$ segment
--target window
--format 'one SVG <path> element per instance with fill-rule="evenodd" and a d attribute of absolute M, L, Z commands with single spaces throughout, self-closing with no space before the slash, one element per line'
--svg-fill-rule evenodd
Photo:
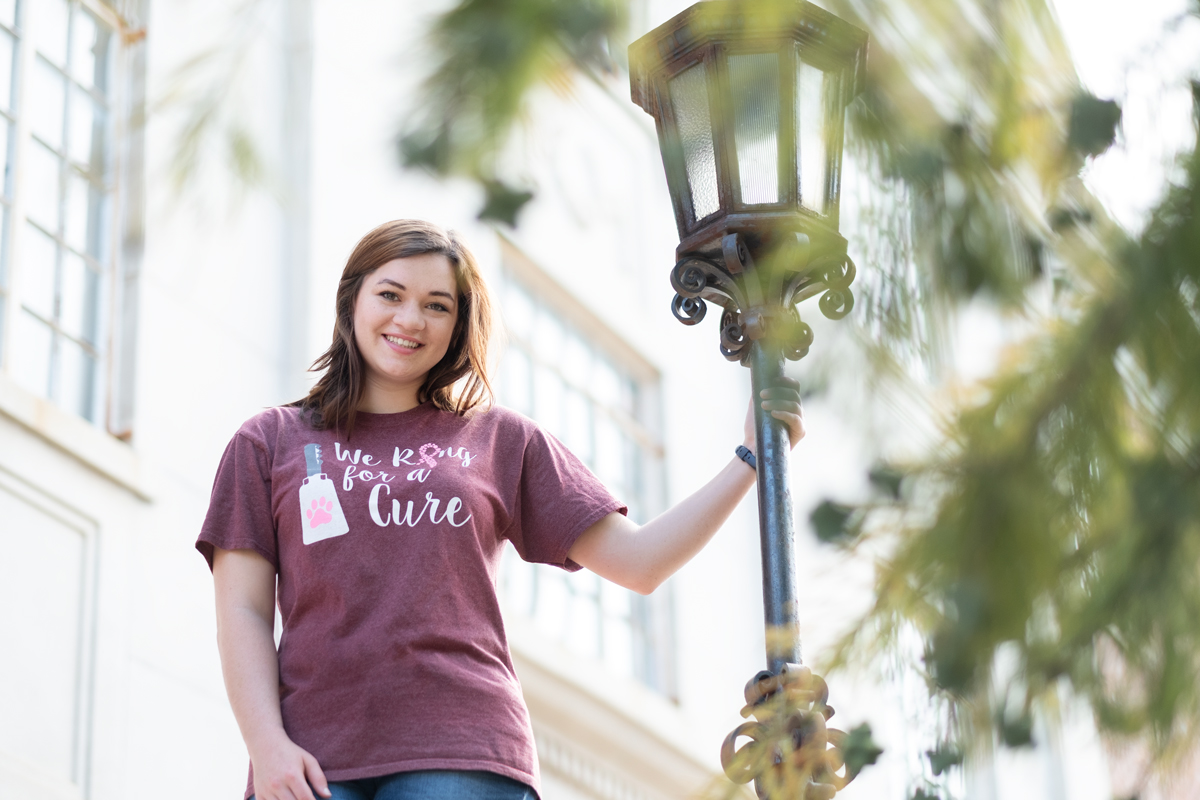
<path fill-rule="evenodd" d="M 641 523 L 663 510 L 663 451 L 659 435 L 658 373 L 588 311 L 510 247 L 498 296 L 508 332 L 508 346 L 498 373 L 499 402 L 534 419 L 571 449 L 629 508 L 629 517 Z M 669 591 L 643 597 L 610 583 L 589 572 L 566 573 L 556 568 L 523 563 L 510 549 L 502 572 L 501 593 L 507 609 L 529 616 L 540 630 L 576 654 L 602 662 L 613 673 L 634 677 L 669 697 L 674 693 L 672 657 L 673 648 Z"/>
<path fill-rule="evenodd" d="M 0 209 L 0 368 L 24 388 L 102 426 L 107 422 L 115 292 L 118 113 L 122 33 L 128 30 L 119 15 L 100 0 L 0 0 L 0 148 L 5 164 Z"/>

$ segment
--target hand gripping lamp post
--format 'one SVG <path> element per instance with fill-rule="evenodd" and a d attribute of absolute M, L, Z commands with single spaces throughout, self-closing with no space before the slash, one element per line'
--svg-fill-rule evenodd
<path fill-rule="evenodd" d="M 821 312 L 837 320 L 852 310 L 855 269 L 838 228 L 839 185 L 845 108 L 860 88 L 866 58 L 867 34 L 837 17 L 803 0 L 704 0 L 634 42 L 629 51 L 633 101 L 654 117 L 680 238 L 671 277 L 674 315 L 687 326 L 701 322 L 711 302 L 721 307 L 720 349 L 725 358 L 750 366 L 755 395 L 781 377 L 784 357 L 796 361 L 807 353 L 813 337 L 811 328 L 801 320 L 795 304 L 818 294 Z M 756 718 L 732 731 L 721 751 L 728 777 L 742 783 L 754 780 L 760 798 L 829 798 L 854 776 L 844 766 L 841 749 L 846 734 L 824 726 L 832 711 L 825 682 L 800 664 L 792 518 L 787 462 L 789 447 L 783 424 L 756 408 L 755 414 L 760 522 L 768 668 L 748 682 L 743 716 Z M 743 736 L 751 741 L 739 749 L 736 742 Z"/>

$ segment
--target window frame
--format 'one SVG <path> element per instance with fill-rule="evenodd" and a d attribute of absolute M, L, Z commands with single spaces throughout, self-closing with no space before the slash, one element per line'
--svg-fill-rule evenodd
<path fill-rule="evenodd" d="M 509 283 L 517 284 L 535 304 L 542 306 L 571 329 L 594 352 L 637 386 L 634 414 L 602 406 L 588 395 L 596 413 L 605 414 L 636 444 L 638 483 L 645 487 L 638 502 L 643 523 L 666 508 L 666 455 L 663 440 L 662 378 L 660 372 L 641 354 L 508 239 L 500 235 L 501 281 L 496 294 L 502 317 L 505 310 L 500 300 Z M 607 661 L 603 643 L 612 605 L 604 599 L 615 590 L 628 595 L 628 623 L 632 635 L 629 672 L 636 680 L 674 702 L 678 697 L 675 657 L 673 593 L 669 583 L 648 597 L 614 586 L 610 588 L 597 584 L 594 592 L 578 585 L 579 575 L 562 576 L 560 569 L 532 564 L 533 583 L 518 609 L 513 607 L 514 595 L 502 582 L 510 579 L 512 568 L 502 570 L 501 596 L 508 608 L 537 623 L 540 574 L 549 570 L 545 577 L 563 581 L 569 598 L 594 597 L 599 641 L 596 647 L 601 664 Z M 576 385 L 560 368 L 537 355 L 535 344 L 509 330 L 506 351 L 515 346 L 529 359 L 531 384 L 534 371 L 540 368 L 554 372 L 565 387 L 587 396 L 587 388 Z M 572 650 L 564 632 L 571 627 L 568 618 L 562 635 L 547 634 Z M 503 375 L 496 376 L 502 402 Z"/>
<path fill-rule="evenodd" d="M 88 12 L 111 32 L 107 104 L 102 176 L 80 174 L 90 191 L 100 187 L 107 205 L 96 234 L 103 243 L 100 261 L 88 252 L 78 256 L 98 283 L 85 314 L 95 316 L 95 335 L 90 343 L 60 329 L 57 309 L 50 321 L 41 320 L 52 336 L 51 352 L 59 350 L 58 338 L 66 336 L 95 355 L 94 377 L 85 392 L 92 395 L 87 415 L 62 405 L 51 390 L 53 377 L 49 377 L 43 391 L 35 391 L 16 378 L 13 352 L 24 344 L 17 341 L 18 319 L 23 313 L 22 273 L 29 269 L 30 226 L 35 227 L 55 245 L 54 303 L 58 306 L 62 280 L 62 253 L 77 250 L 60 235 L 29 216 L 31 151 L 35 147 L 48 148 L 60 159 L 57 149 L 39 141 L 32 129 L 33 108 L 29 100 L 39 57 L 36 45 L 40 24 L 36 0 L 16 0 L 14 27 L 9 32 L 14 41 L 11 109 L 0 117 L 0 124 L 12 125 L 8 152 L 7 201 L 0 201 L 5 234 L 0 242 L 0 372 L 10 383 L 123 440 L 130 439 L 132 426 L 133 349 L 136 331 L 136 277 L 139 271 L 143 217 L 143 124 L 145 111 L 145 30 L 138 25 L 147 0 L 125 0 L 119 9 L 102 0 L 66 0 L 68 26 L 73 26 L 78 8 Z M 56 192 L 61 217 L 63 170 L 78 172 L 64 139 L 65 166 L 60 162 Z M 76 78 L 65 74 L 66 104 L 79 86 Z M 62 73 L 58 66 L 48 62 L 49 69 Z M 95 102 L 96 94 L 81 89 Z"/>

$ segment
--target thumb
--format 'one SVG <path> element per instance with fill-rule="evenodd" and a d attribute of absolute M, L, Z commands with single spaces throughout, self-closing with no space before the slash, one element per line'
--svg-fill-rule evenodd
<path fill-rule="evenodd" d="M 316 759 L 311 754 L 305 753 L 303 759 L 305 775 L 308 782 L 321 797 L 328 798 L 332 795 L 328 787 L 328 783 Z"/>

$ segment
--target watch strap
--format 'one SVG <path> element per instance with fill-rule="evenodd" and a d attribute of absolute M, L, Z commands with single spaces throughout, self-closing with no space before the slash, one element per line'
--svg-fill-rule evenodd
<path fill-rule="evenodd" d="M 739 445 L 735 451 L 737 457 L 749 465 L 751 468 L 756 470 L 756 459 L 754 453 L 743 445 Z"/>

